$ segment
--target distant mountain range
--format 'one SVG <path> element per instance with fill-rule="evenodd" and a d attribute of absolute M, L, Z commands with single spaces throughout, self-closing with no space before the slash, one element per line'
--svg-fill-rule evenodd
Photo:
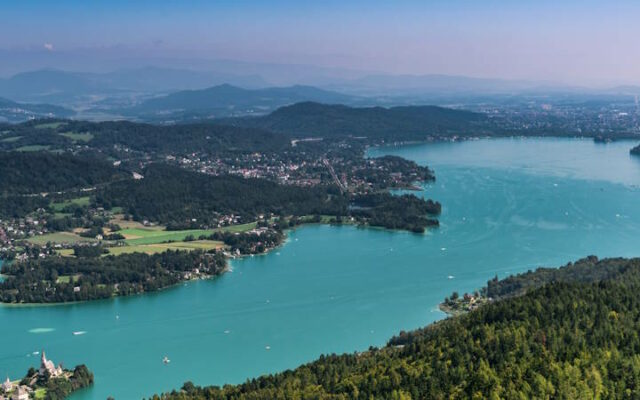
<path fill-rule="evenodd" d="M 186 90 L 147 100 L 136 106 L 117 111 L 124 115 L 132 116 L 145 120 L 162 120 L 173 119 L 182 120 L 192 118 L 216 118 L 233 116 L 260 115 L 266 114 L 280 107 L 300 102 L 309 101 L 332 104 L 349 104 L 359 101 L 357 97 L 320 89 L 315 87 L 298 85 L 289 87 L 275 87 L 260 89 L 246 89 L 226 84 L 199 90 Z"/>
<path fill-rule="evenodd" d="M 81 104 L 110 97 L 123 97 L 144 94 L 149 95 L 172 92 L 187 89 L 197 89 L 223 83 L 232 83 L 248 87 L 263 87 L 267 84 L 258 76 L 244 76 L 187 70 L 148 67 L 138 69 L 122 70 L 106 73 L 95 73 L 73 72 L 48 69 L 29 72 L 20 73 L 6 79 L 0 79 L 0 96 L 18 101 L 39 102 L 50 102 L 56 104 Z"/>
<path fill-rule="evenodd" d="M 30 119 L 41 118 L 68 118 L 76 114 L 72 110 L 59 106 L 48 104 L 32 104 L 18 103 L 4 98 L 0 98 L 0 122 L 7 122 L 16 123 L 26 121 Z"/>
<path fill-rule="evenodd" d="M 202 69 L 147 67 L 115 70 L 111 72 L 74 72 L 52 69 L 45 69 L 20 73 L 4 79 L 0 78 L 0 97 L 23 103 L 46 103 L 76 110 L 75 117 L 80 119 L 103 120 L 128 119 L 158 123 L 178 123 L 221 118 L 268 114 L 278 108 L 301 102 L 311 102 L 357 106 L 393 106 L 428 104 L 470 108 L 477 104 L 524 104 L 531 101 L 570 104 L 574 103 L 631 102 L 640 94 L 640 86 L 622 86 L 605 89 L 593 89 L 538 82 L 491 79 L 443 75 L 390 75 L 328 69 L 297 65 L 257 64 L 229 61 L 199 62 L 193 67 Z M 305 82 L 310 84 L 273 87 L 270 79 L 280 82 Z M 52 112 L 54 116 L 75 115 L 58 109 Z M 289 66 L 292 74 L 287 81 L 286 72 Z M 28 118 L 40 115 L 32 112 Z"/>

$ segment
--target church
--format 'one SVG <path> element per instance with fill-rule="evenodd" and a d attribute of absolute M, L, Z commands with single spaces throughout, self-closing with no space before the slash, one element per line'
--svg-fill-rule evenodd
<path fill-rule="evenodd" d="M 39 371 L 39 375 L 42 376 L 57 377 L 63 375 L 62 365 L 55 367 L 54 363 L 50 360 L 46 360 L 46 356 L 44 351 L 42 351 L 41 356 L 41 363 Z"/>

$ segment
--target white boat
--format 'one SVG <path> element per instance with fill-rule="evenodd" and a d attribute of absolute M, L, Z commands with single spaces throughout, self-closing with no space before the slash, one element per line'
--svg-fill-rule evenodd
<path fill-rule="evenodd" d="M 76 335 L 82 335 L 86 334 L 86 331 L 75 331 L 71 334 L 78 336 Z"/>
<path fill-rule="evenodd" d="M 170 362 L 170 358 L 169 360 L 167 356 L 165 356 L 162 361 L 163 361 L 164 364 L 169 364 Z"/>

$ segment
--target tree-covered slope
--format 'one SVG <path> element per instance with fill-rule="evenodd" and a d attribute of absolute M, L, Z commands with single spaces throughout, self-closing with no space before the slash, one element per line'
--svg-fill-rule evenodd
<path fill-rule="evenodd" d="M 385 348 L 354 354 L 324 356 L 317 360 L 294 370 L 250 380 L 243 384 L 201 388 L 187 382 L 181 390 L 154 397 L 168 400 L 203 399 L 515 399 L 547 398 L 570 399 L 591 399 L 595 398 L 632 399 L 640 397 L 640 299 L 640 259 L 602 259 L 588 258 L 568 267 L 586 273 L 576 281 L 577 274 L 564 274 L 561 283 L 550 279 L 547 284 L 518 296 L 494 302 L 468 314 L 447 319 L 422 329 L 393 338 Z"/>
<path fill-rule="evenodd" d="M 98 184 L 123 179 L 129 175 L 113 166 L 109 163 L 100 159 L 74 156 L 69 154 L 54 154 L 46 152 L 0 152 L 0 193 L 4 193 L 9 195 L 58 191 L 73 188 L 85 188 Z"/>
<path fill-rule="evenodd" d="M 486 116 L 476 113 L 433 106 L 412 106 L 385 108 L 379 107 L 354 108 L 342 105 L 331 105 L 307 102 L 281 108 L 264 117 L 225 120 L 224 123 L 250 127 L 255 127 L 288 134 L 295 137 L 338 137 L 351 136 L 395 140 L 415 140 L 441 136 L 463 136 L 476 135 L 481 132 L 486 121 Z"/>
<path fill-rule="evenodd" d="M 136 220 L 148 220 L 166 224 L 172 229 L 178 228 L 215 226 L 222 216 L 236 215 L 242 223 L 254 221 L 258 216 L 272 214 L 286 216 L 329 215 L 340 217 L 354 217 L 354 222 L 393 229 L 401 229 L 424 233 L 425 227 L 438 225 L 438 221 L 430 217 L 440 214 L 441 204 L 411 195 L 396 196 L 389 193 L 377 193 L 351 196 L 343 193 L 335 185 L 321 185 L 310 187 L 283 185 L 264 179 L 251 178 L 247 179 L 232 175 L 211 176 L 163 164 L 152 164 L 142 171 L 143 179 L 122 181 L 97 189 L 95 196 L 95 205 L 109 209 L 115 206 L 121 207 Z"/>
<path fill-rule="evenodd" d="M 246 221 L 253 221 L 258 214 L 272 213 L 286 215 L 328 214 L 337 215 L 346 213 L 348 201 L 340 195 L 337 188 L 330 190 L 324 187 L 308 188 L 281 185 L 264 179 L 246 179 L 236 176 L 211 176 L 161 164 L 153 164 L 142 171 L 144 179 L 119 182 L 99 190 L 96 194 L 96 203 L 108 209 L 114 206 L 121 206 L 137 220 L 146 219 L 171 224 L 184 224 L 195 219 L 199 224 L 217 216 L 233 214 L 242 216 Z"/>
<path fill-rule="evenodd" d="M 275 152 L 290 147 L 290 140 L 283 135 L 258 129 L 208 124 L 197 124 L 162 126 L 124 121 L 93 122 L 66 120 L 43 120 L 14 125 L 0 125 L 0 150 L 8 151 L 36 146 L 45 146 L 50 150 L 63 150 L 79 145 L 103 152 L 107 154 L 117 148 L 149 153 L 181 155 L 197 152 L 206 152 L 212 154 L 227 154 L 235 152 Z"/>

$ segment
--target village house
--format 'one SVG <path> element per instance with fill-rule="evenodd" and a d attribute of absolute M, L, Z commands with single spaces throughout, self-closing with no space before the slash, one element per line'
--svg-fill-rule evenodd
<path fill-rule="evenodd" d="M 10 398 L 12 400 L 27 400 L 30 398 L 30 394 L 31 390 L 26 386 L 18 386 L 13 392 Z"/>

